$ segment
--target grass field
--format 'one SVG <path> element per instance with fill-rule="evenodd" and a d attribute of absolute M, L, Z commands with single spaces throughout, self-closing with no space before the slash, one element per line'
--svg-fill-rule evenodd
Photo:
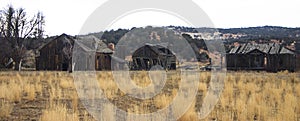
<path fill-rule="evenodd" d="M 223 121 L 230 121 L 234 120 L 245 121 L 249 120 L 268 121 L 300 121 L 300 73 L 295 73 L 281 72 L 277 73 L 255 72 L 228 72 L 225 81 L 225 87 L 219 101 L 212 112 L 203 120 L 208 121 L 214 120 Z M 79 99 L 76 91 L 72 74 L 65 72 L 0 72 L 0 121 L 5 120 L 31 120 L 54 121 L 63 121 L 67 120 L 76 121 L 91 121 L 95 120 L 84 107 L 81 103 Z M 161 93 L 152 98 L 144 100 L 138 100 L 129 96 L 120 90 L 114 81 L 111 72 L 97 72 L 97 77 L 98 83 L 109 101 L 119 108 L 127 112 L 140 114 L 154 112 L 167 106 L 172 100 L 177 93 L 180 82 L 180 75 L 176 72 L 169 71 L 166 84 Z M 200 77 L 197 95 L 190 108 L 179 120 L 184 121 L 191 121 L 198 120 L 197 115 L 201 107 L 202 101 L 207 91 L 207 86 L 210 80 L 211 76 L 209 72 L 199 72 Z M 140 87 L 147 87 L 151 82 L 146 72 L 136 72 L 132 77 L 133 81 Z M 113 116 L 109 119 L 115 119 Z"/>

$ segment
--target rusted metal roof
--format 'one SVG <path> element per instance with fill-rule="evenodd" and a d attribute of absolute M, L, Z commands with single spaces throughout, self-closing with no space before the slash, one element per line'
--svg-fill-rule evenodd
<path fill-rule="evenodd" d="M 243 44 L 239 46 L 237 46 L 231 49 L 228 54 L 247 54 L 255 50 L 261 51 L 262 53 L 269 54 L 294 54 L 294 52 L 276 43 L 261 44 L 247 43 L 245 44 Z"/>
<path fill-rule="evenodd" d="M 231 53 L 237 53 L 241 46 L 237 46 L 233 48 L 228 52 Z"/>
<path fill-rule="evenodd" d="M 282 48 L 280 52 L 280 54 L 293 54 L 295 53 L 290 50 L 286 48 Z"/>

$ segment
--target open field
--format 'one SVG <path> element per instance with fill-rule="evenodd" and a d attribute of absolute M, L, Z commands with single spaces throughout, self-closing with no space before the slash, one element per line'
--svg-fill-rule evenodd
<path fill-rule="evenodd" d="M 243 120 L 274 121 L 300 121 L 300 73 L 294 73 L 282 72 L 276 73 L 254 72 L 228 72 L 225 82 L 225 87 L 219 101 L 212 112 L 203 120 L 206 121 L 216 120 L 221 121 Z M 95 120 L 84 107 L 79 99 L 76 91 L 72 74 L 65 72 L 0 72 L 0 121 L 4 120 L 29 120 L 60 121 L 68 120 L 77 121 L 91 121 Z M 109 101 L 122 110 L 132 113 L 144 114 L 157 111 L 167 106 L 176 95 L 180 84 L 180 73 L 167 71 L 168 78 L 165 85 L 159 94 L 152 98 L 144 100 L 139 100 L 131 97 L 121 91 L 113 80 L 112 72 L 97 72 L 97 78 L 99 86 L 104 92 Z M 190 108 L 179 120 L 184 121 L 190 121 L 197 120 L 197 114 L 201 107 L 202 101 L 207 91 L 207 86 L 210 80 L 211 76 L 209 72 L 199 72 L 200 77 L 197 95 Z M 136 72 L 132 77 L 133 81 L 140 87 L 147 87 L 151 82 L 146 72 Z M 181 103 L 186 103 L 184 99 Z M 115 119 L 112 115 L 111 119 Z M 103 116 L 106 116 L 104 111 Z"/>

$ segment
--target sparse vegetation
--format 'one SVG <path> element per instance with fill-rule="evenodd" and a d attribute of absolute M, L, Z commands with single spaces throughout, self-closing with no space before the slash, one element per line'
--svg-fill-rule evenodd
<path fill-rule="evenodd" d="M 228 72 L 226 78 L 225 87 L 219 101 L 210 115 L 203 120 L 207 121 L 214 120 L 221 120 L 225 121 L 238 120 L 280 121 L 285 120 L 293 121 L 300 120 L 300 80 L 299 73 L 280 72 L 278 73 L 252 72 Z M 66 72 L 0 72 L 0 120 L 41 120 L 45 121 L 50 120 L 80 120 L 86 121 L 95 120 L 82 105 L 77 95 L 73 80 L 72 75 Z M 161 93 L 152 98 L 145 100 L 137 100 L 129 96 L 123 92 L 119 90 L 113 80 L 112 72 L 102 72 L 97 73 L 97 78 L 99 83 L 99 87 L 103 90 L 108 99 L 119 108 L 132 113 L 136 113 L 140 114 L 154 112 L 167 106 L 172 100 L 176 96 L 179 84 L 180 76 L 176 73 L 169 71 L 167 76 L 172 75 L 166 82 L 166 84 Z M 200 76 L 199 90 L 197 96 L 189 110 L 178 120 L 183 121 L 191 121 L 198 120 L 197 115 L 201 107 L 201 103 L 203 98 L 206 94 L 209 81 L 211 77 L 210 72 L 199 72 Z M 147 86 L 149 82 L 146 72 L 135 72 L 137 75 L 133 75 L 134 83 L 142 87 Z M 105 119 L 116 119 L 112 114 Z M 107 106 L 104 108 L 112 108 Z M 182 103 L 185 101 L 183 98 Z"/>

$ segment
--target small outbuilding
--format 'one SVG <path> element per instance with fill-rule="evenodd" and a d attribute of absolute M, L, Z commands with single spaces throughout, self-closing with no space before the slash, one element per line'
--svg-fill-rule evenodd
<path fill-rule="evenodd" d="M 162 67 L 167 70 L 176 70 L 176 57 L 173 52 L 172 52 L 164 46 L 159 44 L 146 44 L 146 45 L 141 47 L 135 51 L 132 55 L 132 68 L 135 70 L 150 70 L 152 66 L 158 65 Z"/>

